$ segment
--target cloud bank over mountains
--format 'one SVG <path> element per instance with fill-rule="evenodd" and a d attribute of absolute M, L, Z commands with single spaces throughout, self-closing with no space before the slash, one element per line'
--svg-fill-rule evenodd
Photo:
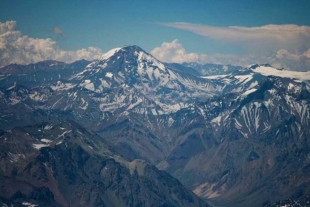
<path fill-rule="evenodd" d="M 224 53 L 220 54 L 201 54 L 193 52 L 188 52 L 176 38 L 170 42 L 164 42 L 159 46 L 154 48 L 150 53 L 160 60 L 166 62 L 174 62 L 178 63 L 187 62 L 197 62 L 203 64 L 207 63 L 239 65 L 244 66 L 256 63 L 261 64 L 268 63 L 278 68 L 285 68 L 293 70 L 306 71 L 310 71 L 310 27 L 294 25 L 267 25 L 259 27 L 239 27 L 235 26 L 225 27 L 218 27 L 187 23 L 177 22 L 173 23 L 158 23 L 163 26 L 189 31 L 194 33 L 216 41 L 224 42 L 230 46 L 244 47 L 246 54 L 228 54 Z M 72 62 L 81 59 L 91 60 L 100 58 L 104 53 L 100 48 L 94 47 L 89 47 L 71 51 L 62 49 L 52 38 L 33 38 L 23 34 L 16 29 L 16 21 L 8 21 L 4 23 L 0 23 L 0 67 L 13 63 L 23 64 L 27 64 L 50 59 L 67 62 Z M 59 27 L 55 27 L 52 32 L 58 36 L 64 36 L 63 30 Z"/>
<path fill-rule="evenodd" d="M 237 26 L 219 27 L 181 22 L 174 22 L 170 23 L 159 23 L 159 25 L 192 32 L 198 35 L 203 36 L 212 40 L 234 46 L 242 47 L 247 54 L 212 54 L 208 55 L 204 54 L 195 54 L 196 57 L 208 57 L 211 63 L 217 63 L 239 65 L 244 66 L 255 63 L 269 63 L 276 67 L 305 71 L 310 70 L 310 27 L 306 26 L 300 26 L 292 24 L 282 25 L 266 25 L 259 27 L 243 27 Z M 157 53 L 160 60 L 163 56 L 169 63 L 168 57 L 174 57 L 169 61 L 181 59 L 180 57 L 188 57 L 189 54 L 182 54 L 181 56 L 177 49 L 173 55 L 171 51 L 166 56 L 163 55 L 167 44 L 176 45 L 175 40 L 170 43 L 164 43 L 160 48 L 155 48 L 152 52 L 156 57 Z M 196 58 L 200 63 L 204 63 L 207 58 Z M 191 58 L 184 58 L 188 60 Z"/>
<path fill-rule="evenodd" d="M 0 23 L 0 67 L 13 63 L 23 64 L 27 64 L 45 60 L 57 60 L 67 62 L 72 62 L 81 59 L 93 60 L 94 59 L 100 58 L 103 53 L 100 48 L 92 47 L 85 48 L 74 51 L 67 51 L 60 48 L 55 41 L 49 38 L 44 39 L 28 37 L 28 36 L 22 34 L 20 31 L 16 30 L 16 21 L 8 21 L 4 23 Z M 64 35 L 59 27 L 55 27 L 54 30 L 55 34 Z"/>

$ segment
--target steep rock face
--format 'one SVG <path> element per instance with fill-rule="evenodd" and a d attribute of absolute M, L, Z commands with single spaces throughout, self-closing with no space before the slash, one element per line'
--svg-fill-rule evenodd
<path fill-rule="evenodd" d="M 0 163 L 1 195 L 0 200 L 3 205 L 14 205 L 63 206 L 209 206 L 200 200 L 191 192 L 183 187 L 181 183 L 166 173 L 139 160 L 131 162 L 121 157 L 107 144 L 98 136 L 89 132 L 73 122 L 62 122 L 54 124 L 46 123 L 41 125 L 12 129 L 11 131 L 2 133 L 0 149 L 1 157 Z"/>
<path fill-rule="evenodd" d="M 67 76 L 39 84 L 34 84 L 30 81 L 25 81 L 13 72 L 9 77 L 5 75 L 0 81 L 1 88 L 0 97 L 0 121 L 2 129 L 8 130 L 14 127 L 46 121 L 72 120 L 95 132 L 112 145 L 118 154 L 131 160 L 142 159 L 168 172 L 200 196 L 222 206 L 259 206 L 288 198 L 303 200 L 309 192 L 309 140 L 310 100 L 309 73 L 279 70 L 266 65 L 253 65 L 247 68 L 217 66 L 207 74 L 200 73 L 195 66 L 188 71 L 182 66 L 162 63 L 137 46 L 128 46 L 121 48 L 117 48 L 104 55 L 101 60 L 95 60 L 81 68 L 76 68 L 70 73 L 65 69 Z"/>
<path fill-rule="evenodd" d="M 205 144 L 206 150 L 202 152 L 191 157 L 186 150 L 177 149 L 170 154 L 163 168 L 181 180 L 186 186 L 191 186 L 198 195 L 214 200 L 215 205 L 229 205 L 246 206 L 262 203 L 269 200 L 273 202 L 280 200 L 284 196 L 296 198 L 301 198 L 309 193 L 309 188 L 304 187 L 309 185 L 309 173 L 306 169 L 309 163 L 308 153 L 309 149 L 309 100 L 301 100 L 300 95 L 309 92 L 308 85 L 288 78 L 270 77 L 266 78 L 252 90 L 250 89 L 238 96 L 224 96 L 204 103 L 206 119 L 210 120 L 212 126 L 208 130 L 206 126 L 203 134 L 198 135 Z M 197 137 L 197 132 L 193 132 Z"/>

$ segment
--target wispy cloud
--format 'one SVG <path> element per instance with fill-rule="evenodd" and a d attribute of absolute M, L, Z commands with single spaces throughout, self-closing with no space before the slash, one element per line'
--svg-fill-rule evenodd
<path fill-rule="evenodd" d="M 159 23 L 160 25 L 188 31 L 192 32 L 199 35 L 203 36 L 219 41 L 224 41 L 228 43 L 237 43 L 249 48 L 250 50 L 249 46 L 259 46 L 259 48 L 252 48 L 253 50 L 257 49 L 268 50 L 272 49 L 272 48 L 276 50 L 281 49 L 289 49 L 301 51 L 310 48 L 310 27 L 306 26 L 300 26 L 292 24 L 282 25 L 266 25 L 258 27 L 244 27 L 238 26 L 218 27 L 206 25 L 198 24 L 194 24 L 182 22 L 172 22 L 170 23 Z"/>
<path fill-rule="evenodd" d="M 49 38 L 44 39 L 36 38 L 29 37 L 16 30 L 16 21 L 8 21 L 4 23 L 0 23 L 0 67 L 13 63 L 27 64 L 50 59 L 62 61 L 67 62 L 72 62 L 76 60 L 83 59 L 91 60 L 96 59 L 101 57 L 103 53 L 100 48 L 93 47 L 83 48 L 78 50 L 72 51 L 67 51 L 60 48 L 55 41 Z M 60 28 L 55 27 L 54 31 L 59 35 L 63 34 Z"/>

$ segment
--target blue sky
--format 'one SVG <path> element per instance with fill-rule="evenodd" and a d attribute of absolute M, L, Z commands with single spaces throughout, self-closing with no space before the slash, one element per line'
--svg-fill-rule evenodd
<path fill-rule="evenodd" d="M 241 0 L 237 1 L 225 0 L 186 1 L 182 0 L 174 1 L 161 0 L 153 1 L 140 0 L 124 1 L 118 0 L 94 1 L 61 1 L 57 0 L 49 1 L 32 1 L 0 0 L 1 4 L 0 13 L 0 22 L 4 23 L 11 20 L 16 21 L 14 31 L 20 31 L 23 36 L 41 39 L 51 38 L 57 45 L 58 49 L 66 51 L 74 51 L 90 47 L 98 48 L 105 52 L 112 48 L 124 45 L 138 45 L 147 51 L 158 56 L 171 56 L 171 54 L 160 54 L 159 48 L 155 54 L 153 49 L 159 47 L 163 50 L 162 44 L 166 42 L 169 46 L 186 51 L 183 58 L 174 58 L 175 62 L 192 59 L 185 55 L 191 54 L 202 55 L 192 60 L 203 63 L 210 61 L 221 63 L 242 64 L 252 61 L 268 61 L 268 56 L 276 55 L 282 48 L 282 57 L 295 55 L 307 57 L 308 45 L 302 46 L 302 41 L 307 41 L 308 29 L 310 25 L 310 0 L 304 0 Z M 244 33 L 257 31 L 247 31 L 248 28 L 258 27 L 259 32 L 266 30 L 264 25 L 279 25 L 275 30 L 279 31 L 280 26 L 284 25 L 306 26 L 306 34 L 301 37 L 297 35 L 294 40 L 288 38 L 287 40 L 292 42 L 299 41 L 296 45 L 281 44 L 280 39 L 264 33 L 262 38 L 246 37 L 242 41 Z M 222 33 L 236 32 L 231 30 L 230 26 L 237 26 L 242 28 L 233 35 L 240 36 L 240 40 Z M 244 63 L 236 61 L 239 57 L 245 58 Z M 267 27 L 270 33 L 274 32 L 274 28 Z M 301 63 L 301 67 L 307 67 L 307 63 Z M 169 57 L 163 61 L 173 61 Z M 287 61 L 284 65 L 291 66 Z M 254 41 L 258 44 L 248 44 Z M 264 46 L 264 42 L 269 43 Z"/>

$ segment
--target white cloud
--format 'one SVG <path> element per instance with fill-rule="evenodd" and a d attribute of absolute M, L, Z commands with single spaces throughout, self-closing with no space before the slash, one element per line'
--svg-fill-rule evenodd
<path fill-rule="evenodd" d="M 310 26 L 300 26 L 292 24 L 282 25 L 266 25 L 259 27 L 243 27 L 239 26 L 219 27 L 198 24 L 194 24 L 182 22 L 173 22 L 171 23 L 158 23 L 161 25 L 178 29 L 190 31 L 199 35 L 207 37 L 216 40 L 229 42 L 236 43 L 241 43 L 245 46 L 258 46 L 262 44 L 264 49 L 272 47 L 274 48 L 295 49 L 304 49 L 305 47 L 310 48 Z"/>
<path fill-rule="evenodd" d="M 282 50 L 277 51 L 275 60 L 273 61 L 285 68 L 290 68 L 296 70 L 305 71 L 309 71 L 310 69 L 310 49 L 302 53 L 297 53 L 299 52 L 292 53 L 284 49 L 280 49 Z"/>
<path fill-rule="evenodd" d="M 243 66 L 248 64 L 246 63 L 266 63 L 294 70 L 310 70 L 310 26 L 300 26 L 292 24 L 282 25 L 266 25 L 258 27 L 243 27 L 237 26 L 221 27 L 217 27 L 205 25 L 180 22 L 173 22 L 171 23 L 158 23 L 161 25 L 178 29 L 189 31 L 194 33 L 211 39 L 215 41 L 226 42 L 228 47 L 236 46 L 244 48 L 247 53 L 242 55 L 228 54 L 214 54 L 208 56 L 214 58 L 218 61 L 227 64 L 241 65 Z"/>
<path fill-rule="evenodd" d="M 284 59 L 297 61 L 300 60 L 301 56 L 302 55 L 294 54 L 293 54 L 284 49 L 279 49 L 281 50 L 277 51 L 276 56 L 276 58 L 280 59 Z"/>
<path fill-rule="evenodd" d="M 193 53 L 187 53 L 185 49 L 181 43 L 176 39 L 171 42 L 165 42 L 159 47 L 154 48 L 151 52 L 156 58 L 164 62 L 172 62 L 176 63 L 191 62 L 196 62 L 202 64 L 208 63 L 219 64 L 230 64 L 235 65 L 246 66 L 255 63 L 266 63 L 266 58 L 258 60 L 257 56 L 249 55 L 245 55 L 223 54 L 212 54 L 212 55 Z"/>
<path fill-rule="evenodd" d="M 55 41 L 49 38 L 44 39 L 36 38 L 32 38 L 25 35 L 22 35 L 20 31 L 15 30 L 16 25 L 16 21 L 8 21 L 5 23 L 0 23 L 0 67 L 13 63 L 23 64 L 27 64 L 50 59 L 62 61 L 67 62 L 72 62 L 76 60 L 83 59 L 91 60 L 100 58 L 103 53 L 100 48 L 90 47 L 74 51 L 69 51 L 63 50 L 59 47 Z M 55 32 L 61 32 L 60 28 Z"/>
<path fill-rule="evenodd" d="M 166 62 L 173 62 L 177 63 L 188 62 L 197 62 L 203 64 L 208 62 L 211 63 L 219 63 L 216 59 L 205 54 L 189 53 L 187 53 L 183 46 L 179 43 L 177 39 L 176 39 L 171 42 L 165 42 L 159 47 L 154 48 L 151 52 L 152 56 L 153 55 L 160 60 Z"/>
<path fill-rule="evenodd" d="M 0 34 L 2 34 L 6 32 L 14 30 L 16 26 L 16 22 L 14 21 L 8 21 L 5 23 L 1 23 L 0 21 Z"/>
<path fill-rule="evenodd" d="M 171 42 L 165 42 L 159 47 L 154 48 L 150 53 L 160 60 L 166 62 L 174 62 L 178 63 L 187 62 L 197 62 L 203 64 L 207 63 L 222 64 L 227 65 L 227 64 L 243 66 L 247 66 L 251 64 L 264 64 L 268 63 L 277 68 L 284 68 L 294 70 L 306 71 L 310 69 L 310 50 L 307 51 L 301 54 L 295 53 L 291 53 L 285 49 L 281 49 L 273 53 L 269 53 L 265 55 L 249 54 L 242 55 L 230 54 L 209 54 L 187 53 L 181 43 L 179 43 L 177 39 L 176 39 Z"/>

